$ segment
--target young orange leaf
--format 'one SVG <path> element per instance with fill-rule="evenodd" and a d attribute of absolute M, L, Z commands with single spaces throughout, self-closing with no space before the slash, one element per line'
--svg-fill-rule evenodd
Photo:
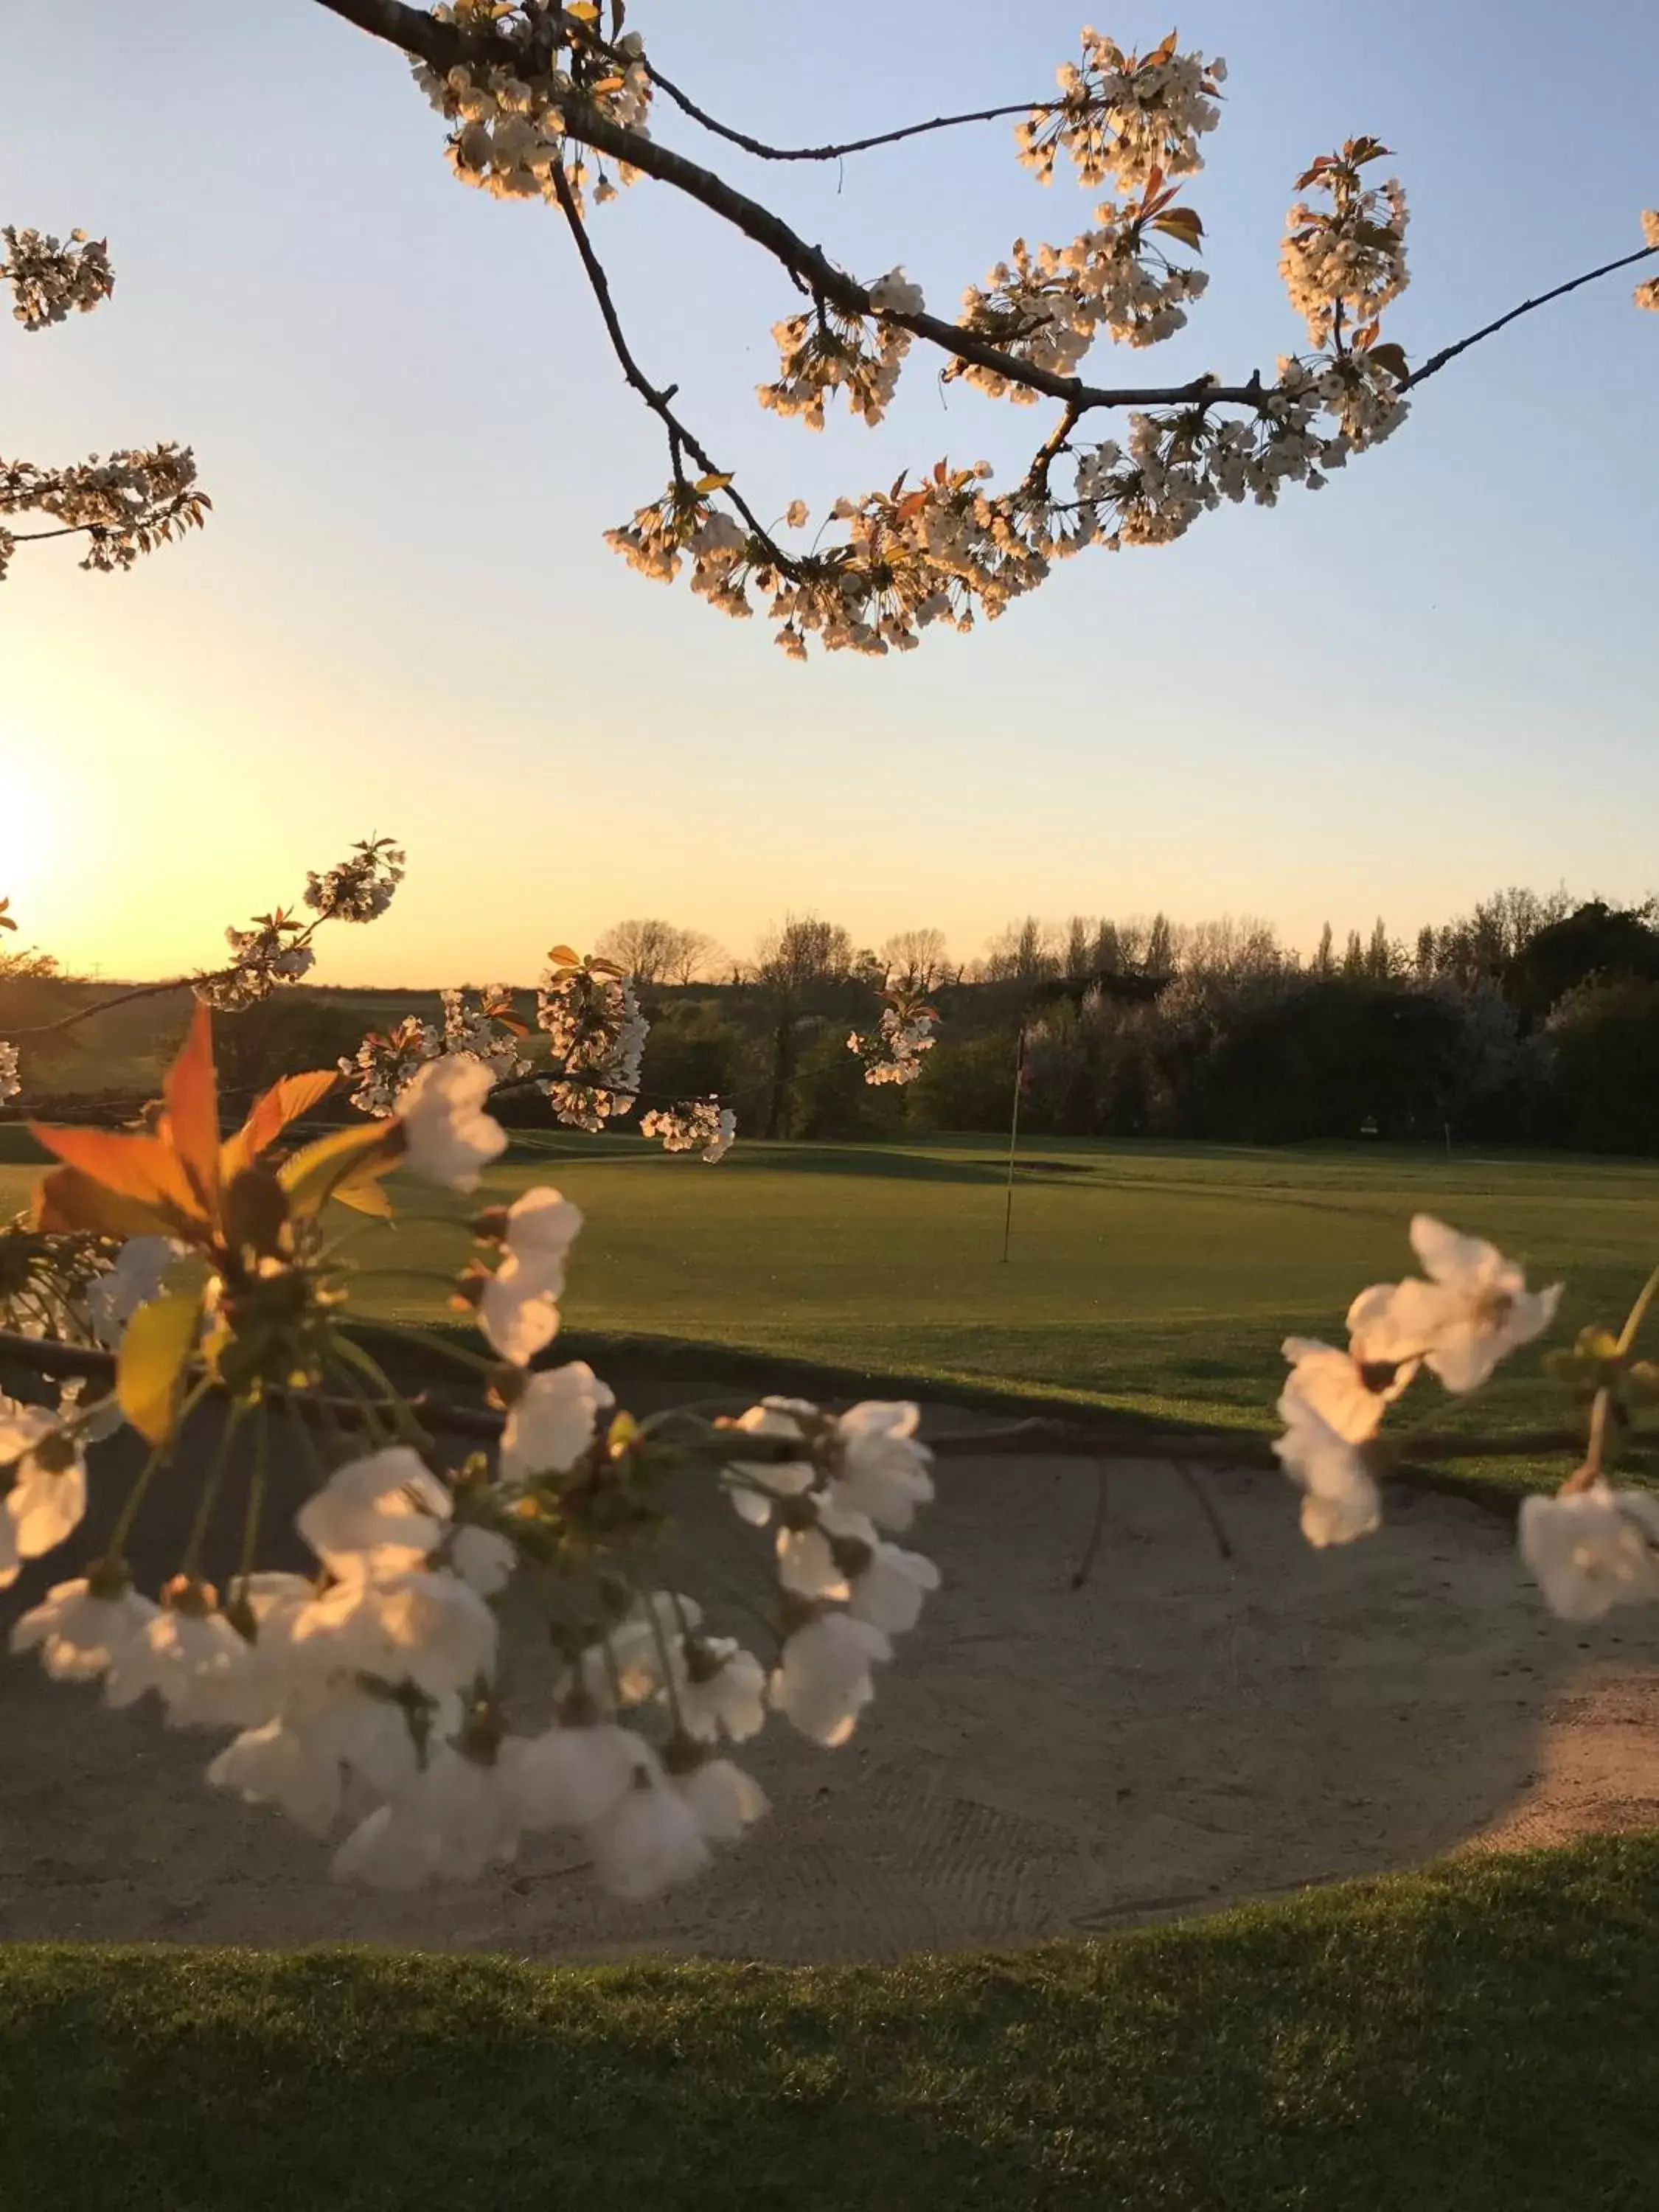
<path fill-rule="evenodd" d="M 199 1279 L 191 1285 L 168 1291 L 136 1310 L 125 1331 L 118 1362 L 117 1395 L 125 1418 L 154 1445 L 167 1437 L 176 1418 L 184 1376 L 198 1343 L 201 1322 L 202 1285 Z"/>
<path fill-rule="evenodd" d="M 65 1166 L 44 1176 L 36 1189 L 32 1224 L 40 1232 L 49 1234 L 87 1231 L 125 1239 L 136 1235 L 172 1235 L 179 1224 L 175 1216 L 137 1199 L 112 1191 L 77 1168 Z"/>
<path fill-rule="evenodd" d="M 133 1199 L 169 1212 L 175 1223 L 203 1222 L 206 1217 L 184 1180 L 175 1153 L 158 1136 L 30 1123 L 30 1133 L 48 1151 L 115 1195 Z"/>
<path fill-rule="evenodd" d="M 220 1137 L 210 1014 L 205 1004 L 198 1001 L 186 1041 L 167 1073 L 165 1088 L 167 1114 L 160 1133 L 173 1151 L 191 1188 L 198 1194 L 202 1212 L 210 1217 L 216 1210 L 219 1187 Z"/>
<path fill-rule="evenodd" d="M 257 1100 L 240 1130 L 226 1143 L 222 1152 L 222 1175 L 227 1182 L 264 1152 L 290 1122 L 303 1115 L 328 1095 L 339 1081 L 337 1070 L 319 1070 L 284 1078 Z"/>
<path fill-rule="evenodd" d="M 573 967 L 580 965 L 580 956 L 568 945 L 558 945 L 550 950 L 547 957 L 551 965 Z"/>

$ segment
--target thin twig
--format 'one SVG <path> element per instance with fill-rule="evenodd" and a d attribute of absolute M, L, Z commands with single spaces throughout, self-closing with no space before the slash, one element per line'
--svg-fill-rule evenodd
<path fill-rule="evenodd" d="M 605 271 L 596 253 L 562 162 L 553 164 L 553 185 L 626 381 L 662 421 L 668 433 L 672 468 L 677 482 L 684 483 L 680 453 L 688 453 L 706 476 L 723 475 L 691 431 L 675 413 L 671 404 L 674 387 L 659 388 L 646 377 L 633 354 L 623 332 Z M 773 539 L 734 485 L 722 486 L 754 535 L 765 547 L 769 562 L 790 574 L 798 573 L 797 564 Z"/>
<path fill-rule="evenodd" d="M 1429 378 L 1473 346 L 1499 331 L 1515 320 L 1609 274 L 1634 265 L 1659 253 L 1659 246 L 1650 246 L 1616 258 L 1527 301 L 1460 340 L 1438 350 L 1406 379 L 1401 389 L 1408 390 Z"/>
<path fill-rule="evenodd" d="M 708 131 L 763 160 L 787 162 L 829 161 L 905 141 L 916 137 L 959 126 L 1054 111 L 1053 101 L 1012 103 L 941 117 L 846 142 L 809 148 L 778 148 L 716 119 L 647 58 L 644 64 L 649 80 L 689 117 Z"/>

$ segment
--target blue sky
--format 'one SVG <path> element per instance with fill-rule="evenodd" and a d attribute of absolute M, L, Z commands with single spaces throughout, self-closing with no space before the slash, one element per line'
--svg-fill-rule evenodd
<path fill-rule="evenodd" d="M 118 580 L 82 576 L 61 548 L 21 556 L 0 597 L 0 884 L 43 943 L 115 974 L 204 962 L 224 923 L 283 897 L 360 834 L 394 829 L 410 848 L 411 876 L 390 917 L 329 954 L 336 980 L 527 976 L 548 944 L 647 910 L 702 927 L 738 950 L 787 908 L 828 912 L 863 939 L 936 922 L 964 954 L 1017 912 L 1262 912 L 1300 942 L 1384 915 L 1401 934 L 1515 879 L 1639 896 L 1656 885 L 1653 511 L 1659 467 L 1659 319 L 1634 313 L 1624 276 L 1529 319 L 1422 389 L 1410 424 L 1320 494 L 1210 519 L 1173 549 L 1080 558 L 996 625 L 889 661 L 784 662 L 762 620 L 739 626 L 629 573 L 599 539 L 665 480 L 659 429 L 622 386 L 553 211 L 493 204 L 448 177 L 440 125 L 392 55 L 305 0 L 70 0 L 7 24 L 10 118 L 0 155 L 0 220 L 108 234 L 119 282 L 110 306 L 47 335 L 0 334 L 6 451 L 47 459 L 172 434 L 193 441 L 216 512 L 206 534 Z M 1179 19 L 1182 41 L 1228 58 L 1227 112 L 1188 194 L 1207 223 L 1212 289 L 1178 339 L 1110 372 L 1241 376 L 1299 341 L 1275 268 L 1291 185 L 1309 156 L 1363 129 L 1385 137 L 1411 196 L 1413 285 L 1389 324 L 1413 356 L 1639 240 L 1638 210 L 1659 203 L 1650 110 L 1659 25 L 1641 0 L 1559 12 L 1486 0 L 1322 10 L 1215 3 Z M 701 212 L 645 184 L 594 220 L 636 350 L 764 514 L 877 484 L 945 454 L 1018 469 L 1046 419 L 939 385 L 918 353 L 890 422 L 811 434 L 755 407 L 791 290 L 779 270 Z M 811 141 L 1044 90 L 1077 45 L 1076 3 L 910 0 L 855 36 L 844 11 L 747 0 L 640 0 L 630 16 L 664 67 L 718 112 L 780 139 Z M 1022 234 L 1064 240 L 1085 222 L 1096 195 L 1040 187 L 1016 164 L 1009 125 L 988 125 L 818 170 L 769 168 L 681 126 L 660 109 L 658 131 L 763 195 L 860 275 L 902 263 L 942 313 Z M 1170 19 L 1139 3 L 1096 19 L 1127 44 L 1156 41 Z"/>

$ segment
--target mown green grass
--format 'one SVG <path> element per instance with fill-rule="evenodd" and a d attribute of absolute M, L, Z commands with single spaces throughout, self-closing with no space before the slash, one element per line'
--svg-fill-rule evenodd
<path fill-rule="evenodd" d="M 696 1963 L 562 1970 L 484 1958 L 18 1947 L 0 1957 L 0 2202 L 75 2212 L 214 2212 L 325 2203 L 334 2212 L 584 2208 L 582 2212 L 889 2212 L 896 2206 L 1100 2212 L 1639 2212 L 1659 2195 L 1659 1840 L 1631 1838 L 1452 1865 L 1244 1910 L 1206 1923 L 1003 1956 L 921 1957 L 893 1968 L 790 1969 Z"/>
<path fill-rule="evenodd" d="M 626 1333 L 957 1386 L 964 1383 L 1218 1425 L 1266 1428 L 1282 1370 L 1278 1346 L 1287 1331 L 1339 1336 L 1348 1300 L 1363 1285 L 1410 1271 L 1407 1224 L 1414 1210 L 1431 1209 L 1524 1257 L 1535 1280 L 1566 1281 L 1559 1336 L 1592 1319 L 1619 1321 L 1659 1253 L 1659 1165 L 1547 1158 L 1469 1158 L 1354 1147 L 1278 1151 L 1031 1141 L 1016 1182 L 1011 1259 L 1004 1265 L 1005 1163 L 989 1139 L 880 1146 L 741 1143 L 718 1170 L 628 1139 L 587 1139 L 526 1134 L 487 1179 L 484 1199 L 508 1199 L 532 1182 L 555 1180 L 587 1213 L 564 1305 L 567 1326 L 585 1334 Z M 353 1249 L 376 1273 L 364 1284 L 368 1304 L 386 1316 L 439 1321 L 472 1203 L 404 1184 L 398 1226 L 357 1235 Z M 1549 1420 L 1559 1404 L 1528 1351 L 1512 1362 L 1495 1390 L 1462 1407 L 1421 1385 L 1407 1408 L 1437 1423 Z M 0 1205 L 21 1203 L 32 1171 L 0 1167 Z"/>
<path fill-rule="evenodd" d="M 987 1142 L 899 1147 L 741 1145 L 717 1170 L 623 1140 L 528 1139 L 489 1180 L 491 1194 L 506 1198 L 535 1180 L 556 1180 L 587 1212 L 565 1304 L 568 1326 L 585 1331 L 632 1331 L 877 1372 L 1054 1395 L 1170 1419 L 1260 1427 L 1269 1423 L 1287 1331 L 1339 1336 L 1348 1301 L 1361 1286 L 1412 1269 L 1406 1226 L 1414 1210 L 1431 1209 L 1525 1257 L 1535 1279 L 1566 1281 L 1560 1329 L 1622 1316 L 1659 1251 L 1659 1167 L 1551 1159 L 1449 1160 L 1423 1154 L 1033 1143 L 1016 1184 L 1011 1260 L 1003 1262 L 1004 1164 Z M 436 1316 L 443 1291 L 412 1270 L 442 1267 L 453 1244 L 430 1224 L 409 1222 L 360 1249 L 397 1271 L 375 1279 L 372 1294 L 388 1314 Z M 1547 1419 L 1554 1401 L 1528 1352 L 1506 1374 L 1502 1401 L 1511 1420 Z M 1423 1403 L 1438 1421 L 1449 1409 L 1437 1394 Z"/>

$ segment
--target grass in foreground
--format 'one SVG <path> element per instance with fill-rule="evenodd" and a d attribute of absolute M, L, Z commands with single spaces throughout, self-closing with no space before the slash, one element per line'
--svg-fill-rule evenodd
<path fill-rule="evenodd" d="M 1180 2212 L 1633 2212 L 1659 2202 L 1659 1839 L 1626 1838 L 1348 1886 L 1197 1924 L 1002 1956 L 921 1957 L 888 1970 L 647 1965 L 556 1970 L 492 1959 L 21 1947 L 0 1955 L 0 2202 L 77 2212 L 328 2205 L 331 2212 L 651 2207 L 653 2212 L 889 2212 L 895 2206 Z"/>

